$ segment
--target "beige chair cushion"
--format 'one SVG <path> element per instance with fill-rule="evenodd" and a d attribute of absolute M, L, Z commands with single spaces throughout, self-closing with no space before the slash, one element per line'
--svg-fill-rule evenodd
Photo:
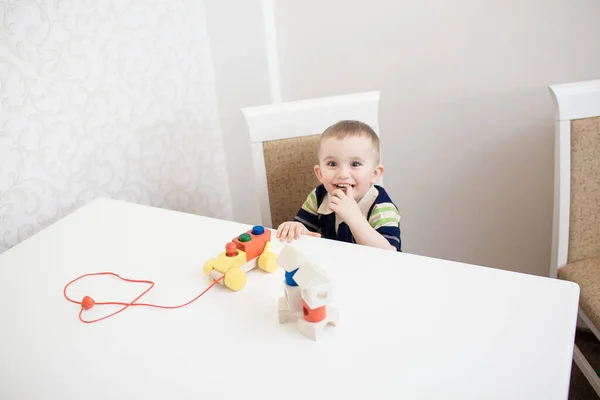
<path fill-rule="evenodd" d="M 314 173 L 314 167 L 318 162 L 318 145 L 320 134 L 308 136 L 264 142 L 263 149 L 272 222 L 272 228 L 276 228 L 283 222 L 292 220 L 309 194 L 319 183 Z"/>
<path fill-rule="evenodd" d="M 571 192 L 568 263 L 592 257 L 600 256 L 600 117 L 596 117 L 571 121 Z"/>
<path fill-rule="evenodd" d="M 574 262 L 563 267 L 558 270 L 558 275 L 559 279 L 571 281 L 579 285 L 580 289 L 580 302 L 579 306 L 585 313 L 596 327 L 600 327 L 600 257 L 595 257 Z"/>

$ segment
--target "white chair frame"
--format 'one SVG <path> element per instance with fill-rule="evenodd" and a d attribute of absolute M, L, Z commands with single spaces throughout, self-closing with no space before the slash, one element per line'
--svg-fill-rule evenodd
<path fill-rule="evenodd" d="M 571 120 L 600 116 L 600 80 L 586 81 L 553 85 L 549 87 L 554 103 L 556 111 L 555 120 L 555 149 L 554 192 L 553 226 L 550 276 L 556 279 L 559 269 L 567 264 L 568 256 L 570 212 L 571 172 Z M 600 397 L 600 378 L 578 348 L 575 345 L 573 359 Z M 579 308 L 580 323 L 582 323 L 592 331 L 600 341 L 600 332 L 591 322 L 588 316 Z"/>
<path fill-rule="evenodd" d="M 243 108 L 242 112 L 246 120 L 250 135 L 255 178 L 258 192 L 262 226 L 273 228 L 272 223 L 265 165 L 263 151 L 263 142 L 321 134 L 327 127 L 341 120 L 358 120 L 367 124 L 381 137 L 378 114 L 379 106 L 379 91 L 368 92 L 280 103 Z M 383 186 L 383 178 L 377 183 Z"/>

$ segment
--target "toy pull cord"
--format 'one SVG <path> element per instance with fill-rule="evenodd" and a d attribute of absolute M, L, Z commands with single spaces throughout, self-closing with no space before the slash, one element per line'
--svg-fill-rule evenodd
<path fill-rule="evenodd" d="M 68 283 L 64 288 L 63 293 L 65 298 L 72 303 L 82 305 L 79 314 L 79 319 L 85 323 L 92 323 L 104 320 L 121 312 L 130 307 L 139 306 L 167 309 L 172 309 L 181 308 L 194 302 L 219 282 L 225 276 L 222 276 L 217 279 L 195 298 L 183 304 L 174 306 L 166 306 L 144 303 L 136 303 L 153 288 L 155 284 L 153 281 L 145 280 L 139 280 L 124 278 L 117 274 L 112 272 L 100 272 L 96 273 L 90 273 L 82 275 Z M 142 283 L 151 285 L 132 301 L 128 303 L 122 302 L 100 302 L 96 303 L 90 296 L 84 296 L 81 301 L 74 300 L 68 297 L 67 293 L 67 289 L 70 285 L 83 278 L 91 276 L 98 276 L 101 275 L 109 275 L 114 276 L 124 281 L 134 283 Z M 93 320 L 83 320 L 82 315 L 83 311 L 91 308 L 95 305 L 120 305 L 124 307 L 106 316 Z"/>

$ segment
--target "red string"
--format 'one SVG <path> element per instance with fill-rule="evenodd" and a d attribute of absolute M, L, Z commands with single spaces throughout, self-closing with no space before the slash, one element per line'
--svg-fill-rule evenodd
<path fill-rule="evenodd" d="M 175 306 L 166 306 L 144 303 L 136 303 L 153 288 L 155 284 L 153 281 L 145 280 L 139 280 L 124 278 L 117 274 L 112 272 L 99 272 L 97 273 L 90 273 L 82 275 L 68 283 L 64 288 L 63 294 L 66 299 L 71 302 L 82 306 L 79 313 L 79 319 L 85 323 L 94 323 L 106 319 L 119 313 L 132 306 L 141 306 L 166 309 L 174 309 L 186 306 L 194 302 L 220 281 L 224 277 L 222 276 L 217 279 L 195 298 L 183 304 Z M 121 302 L 96 302 L 92 305 L 122 305 L 122 308 L 106 316 L 93 320 L 83 320 L 82 315 L 84 308 L 81 301 L 74 300 L 68 297 L 67 292 L 68 287 L 75 282 L 83 278 L 91 276 L 98 276 L 100 275 L 109 275 L 114 276 L 124 281 L 134 283 L 143 283 L 151 285 L 133 300 L 129 303 Z"/>

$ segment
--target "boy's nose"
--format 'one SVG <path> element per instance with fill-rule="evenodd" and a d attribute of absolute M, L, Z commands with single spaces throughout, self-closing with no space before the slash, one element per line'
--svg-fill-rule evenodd
<path fill-rule="evenodd" d="M 341 168 L 338 172 L 338 176 L 341 180 L 342 179 L 350 177 L 349 171 L 345 168 Z"/>

